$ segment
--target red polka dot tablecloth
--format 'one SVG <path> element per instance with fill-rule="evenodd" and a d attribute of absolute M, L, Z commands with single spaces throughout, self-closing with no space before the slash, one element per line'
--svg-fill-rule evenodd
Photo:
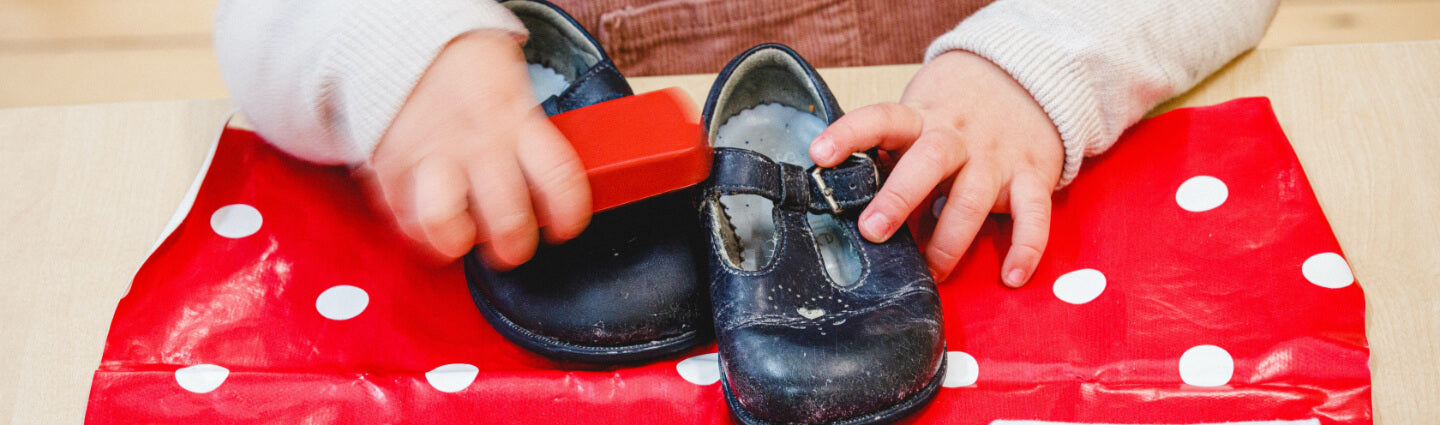
<path fill-rule="evenodd" d="M 1249 98 L 1209 107 L 1176 110 L 1135 125 L 1111 152 L 1088 162 L 1078 181 L 1056 194 L 1049 248 L 1031 284 L 1015 291 L 998 284 L 1000 259 L 1008 247 L 1010 224 L 1001 218 L 988 221 L 954 278 L 939 285 L 945 314 L 949 370 L 937 400 L 906 422 L 960 424 L 1189 424 L 1243 422 L 1271 424 L 1369 424 L 1372 416 L 1363 296 L 1266 98 Z M 730 423 L 720 387 L 714 344 L 650 364 L 607 368 L 554 362 L 509 344 L 483 321 L 470 300 L 460 266 L 428 267 L 381 215 L 375 214 L 345 169 L 307 164 L 279 153 L 249 131 L 225 130 L 188 211 L 143 265 L 119 304 L 90 395 L 86 423 L 265 424 L 495 423 L 656 424 Z M 935 219 L 928 210 L 911 219 L 922 240 Z"/>

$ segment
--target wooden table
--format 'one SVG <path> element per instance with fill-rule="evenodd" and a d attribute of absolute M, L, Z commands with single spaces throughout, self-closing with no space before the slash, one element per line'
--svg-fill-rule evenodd
<path fill-rule="evenodd" d="M 115 305 L 189 186 L 231 105 L 225 100 L 186 101 L 0 110 L 0 283 L 0 424 L 81 424 L 92 373 L 96 369 Z M 1211 104 L 1242 96 L 1269 96 L 1367 297 L 1369 337 L 1373 348 L 1375 422 L 1389 424 L 1434 423 L 1440 416 L 1440 287 L 1440 41 L 1267 49 L 1247 54 L 1187 94 L 1158 109 Z M 823 74 L 846 108 L 897 98 L 915 65 L 825 70 Z M 634 79 L 638 92 L 679 84 L 701 101 L 713 75 Z"/>

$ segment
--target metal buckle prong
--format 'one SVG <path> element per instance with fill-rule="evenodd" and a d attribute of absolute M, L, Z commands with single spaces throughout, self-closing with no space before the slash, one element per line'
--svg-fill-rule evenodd
<path fill-rule="evenodd" d="M 829 187 L 827 183 L 825 182 L 821 173 L 825 168 L 815 167 L 811 172 L 811 177 L 814 183 L 819 189 L 827 204 L 833 213 L 838 214 L 843 213 L 842 209 L 834 198 L 834 189 Z M 862 152 L 856 152 L 851 154 L 852 157 L 864 159 L 873 161 L 868 155 Z M 878 170 L 873 165 L 871 169 L 876 183 L 879 184 Z"/>
<path fill-rule="evenodd" d="M 811 176 L 814 183 L 819 189 L 819 191 L 824 198 L 833 213 L 838 214 L 842 212 L 837 202 L 833 196 L 834 190 L 828 186 L 821 174 L 822 168 L 816 167 L 811 172 Z"/>

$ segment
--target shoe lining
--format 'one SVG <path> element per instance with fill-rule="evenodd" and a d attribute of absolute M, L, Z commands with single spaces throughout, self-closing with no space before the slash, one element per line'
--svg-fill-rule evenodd
<path fill-rule="evenodd" d="M 549 68 L 561 75 L 568 81 L 573 81 L 600 61 L 602 56 L 598 48 L 578 26 L 570 24 L 569 20 L 557 11 L 539 3 L 520 1 L 503 2 L 522 22 L 530 34 L 523 49 L 527 62 Z"/>
<path fill-rule="evenodd" d="M 805 75 L 805 68 L 792 57 L 779 50 L 761 50 L 748 57 L 732 71 L 732 78 L 725 82 L 718 94 L 707 133 L 711 135 L 713 146 L 720 126 L 742 111 L 761 104 L 774 103 L 805 111 L 818 117 L 826 117 L 830 114 L 821 98 L 817 88 Z M 803 143 L 808 147 L 808 139 Z"/>

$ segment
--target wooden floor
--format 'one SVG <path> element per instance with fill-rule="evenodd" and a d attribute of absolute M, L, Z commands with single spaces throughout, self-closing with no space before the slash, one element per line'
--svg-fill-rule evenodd
<path fill-rule="evenodd" d="M 226 97 L 209 38 L 213 10 L 217 0 L 0 0 L 0 108 L 42 105 Z M 1261 46 L 1268 47 L 1302 45 L 1440 39 L 1440 0 L 1282 0 L 1282 7 Z"/>

